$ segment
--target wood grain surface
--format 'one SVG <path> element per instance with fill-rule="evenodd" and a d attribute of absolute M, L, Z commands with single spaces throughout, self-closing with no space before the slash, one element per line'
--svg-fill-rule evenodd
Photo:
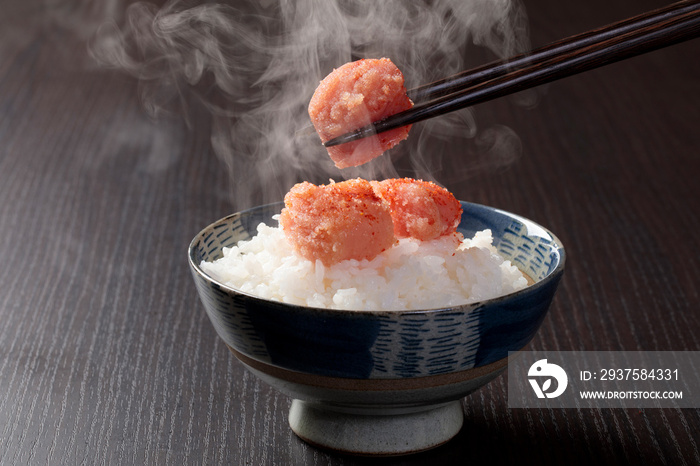
<path fill-rule="evenodd" d="M 0 464 L 230 464 L 234 465 L 473 464 L 700 464 L 700 409 L 508 409 L 506 375 L 464 400 L 465 425 L 456 438 L 438 449 L 413 456 L 369 460 L 339 455 L 311 447 L 295 437 L 286 423 L 290 400 L 246 372 L 217 337 L 200 304 L 187 266 L 186 249 L 196 232 L 235 209 L 228 170 L 212 151 L 209 114 L 200 106 L 190 105 L 189 124 L 177 117 L 150 118 L 139 100 L 139 84 L 126 74 L 98 67 L 86 52 L 94 27 L 124 6 L 113 3 L 95 4 L 8 0 L 0 18 L 0 290 Z M 468 146 L 452 147 L 449 141 L 435 147 L 434 176 L 461 199 L 494 206 L 531 218 L 556 232 L 567 249 L 567 270 L 552 308 L 530 347 L 541 350 L 700 350 L 700 181 L 700 42 L 692 41 L 548 85 L 532 93 L 483 104 L 475 110 L 480 132 Z M 541 45 L 664 5 L 660 2 L 555 2 L 525 1 L 533 46 Z M 520 104 L 524 98 L 537 100 L 530 106 Z"/>

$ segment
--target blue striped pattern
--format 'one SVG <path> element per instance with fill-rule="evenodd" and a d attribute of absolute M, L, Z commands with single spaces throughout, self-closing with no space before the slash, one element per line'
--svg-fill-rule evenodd
<path fill-rule="evenodd" d="M 488 227 L 493 232 L 494 244 L 501 254 L 533 278 L 536 284 L 518 293 L 486 302 L 440 310 L 393 312 L 341 311 L 308 308 L 267 301 L 233 291 L 207 277 L 198 267 L 202 260 L 211 260 L 221 257 L 221 250 L 253 235 L 259 222 L 268 222 L 281 208 L 282 204 L 273 204 L 226 217 L 203 230 L 190 245 L 190 263 L 195 283 L 205 309 L 218 334 L 230 347 L 257 360 L 295 371 L 338 377 L 386 379 L 415 377 L 451 373 L 494 362 L 525 346 L 535 334 L 547 311 L 563 271 L 564 250 L 556 238 L 541 227 L 526 219 L 479 205 L 463 203 L 464 215 L 459 229 L 466 237 Z"/>
<path fill-rule="evenodd" d="M 371 374 L 372 378 L 410 377 L 426 375 L 435 375 L 473 368 L 479 341 L 479 322 L 483 308 L 477 307 L 468 312 L 440 312 L 408 315 L 400 321 L 385 315 L 380 321 L 378 336 L 371 349 L 374 359 L 374 366 Z"/>
<path fill-rule="evenodd" d="M 504 229 L 497 248 L 502 255 L 535 280 L 543 279 L 552 271 L 559 259 L 559 254 L 551 239 L 533 235 L 529 235 L 526 225 L 514 220 L 508 227 Z"/>
<path fill-rule="evenodd" d="M 255 358 L 269 362 L 269 355 L 266 348 L 253 324 L 245 307 L 236 296 L 223 289 L 216 284 L 208 281 L 200 275 L 193 273 L 194 280 L 199 294 L 205 309 L 218 335 L 230 346 L 237 349 L 241 352 Z"/>

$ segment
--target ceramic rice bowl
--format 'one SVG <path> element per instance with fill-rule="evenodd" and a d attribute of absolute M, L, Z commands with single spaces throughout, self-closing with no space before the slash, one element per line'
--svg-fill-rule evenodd
<path fill-rule="evenodd" d="M 490 207 L 462 202 L 464 212 L 458 229 L 466 238 L 483 229 L 491 229 L 496 249 L 535 282 L 530 287 L 499 298 L 450 308 L 403 311 L 345 311 L 297 306 L 263 299 L 237 291 L 215 280 L 200 269 L 200 262 L 215 260 L 222 256 L 222 249 L 254 235 L 259 222 L 273 224 L 272 216 L 280 212 L 283 203 L 267 205 L 231 215 L 208 226 L 194 238 L 189 248 L 189 263 L 202 303 L 216 331 L 232 352 L 252 373 L 293 399 L 289 415 L 290 426 L 299 437 L 312 444 L 353 454 L 382 455 L 406 454 L 435 447 L 455 436 L 462 426 L 463 412 L 460 399 L 492 380 L 507 368 L 508 353 L 523 349 L 534 336 L 546 314 L 564 270 L 565 255 L 563 246 L 556 236 L 543 227 L 522 217 Z"/>

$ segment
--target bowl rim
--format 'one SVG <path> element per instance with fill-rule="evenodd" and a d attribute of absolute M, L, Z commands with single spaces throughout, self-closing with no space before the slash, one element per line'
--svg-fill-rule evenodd
<path fill-rule="evenodd" d="M 475 309 L 487 305 L 496 305 L 501 302 L 533 293 L 543 287 L 547 286 L 562 275 L 566 260 L 566 254 L 564 246 L 560 239 L 547 228 L 527 218 L 505 210 L 481 204 L 459 200 L 460 204 L 476 206 L 517 220 L 526 226 L 531 225 L 547 233 L 559 254 L 559 261 L 557 265 L 546 277 L 520 290 L 486 300 L 471 303 L 459 304 L 454 306 L 422 309 L 390 309 L 378 310 L 356 309 L 341 309 L 306 306 L 269 299 L 239 290 L 223 283 L 211 276 L 205 273 L 194 259 L 195 244 L 204 236 L 207 231 L 235 216 L 243 215 L 251 211 L 273 207 L 277 205 L 284 206 L 284 202 L 275 202 L 253 207 L 227 215 L 209 224 L 196 234 L 188 246 L 188 261 L 191 271 L 206 281 L 214 284 L 229 294 L 234 293 L 268 306 L 281 306 L 287 308 L 291 312 L 322 313 L 331 313 L 335 315 L 368 316 L 380 317 L 440 313 L 445 313 Z M 532 278 L 519 268 L 521 272 L 532 280 Z"/>

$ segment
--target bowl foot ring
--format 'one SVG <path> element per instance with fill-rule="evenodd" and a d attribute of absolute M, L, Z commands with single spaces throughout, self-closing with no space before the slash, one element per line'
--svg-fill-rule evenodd
<path fill-rule="evenodd" d="M 289 425 L 300 438 L 313 445 L 354 455 L 403 455 L 431 449 L 447 442 L 459 432 L 463 423 L 463 412 L 460 400 L 437 405 L 407 409 L 387 409 L 378 414 L 371 414 L 350 408 L 343 408 L 294 399 L 289 412 Z"/>

